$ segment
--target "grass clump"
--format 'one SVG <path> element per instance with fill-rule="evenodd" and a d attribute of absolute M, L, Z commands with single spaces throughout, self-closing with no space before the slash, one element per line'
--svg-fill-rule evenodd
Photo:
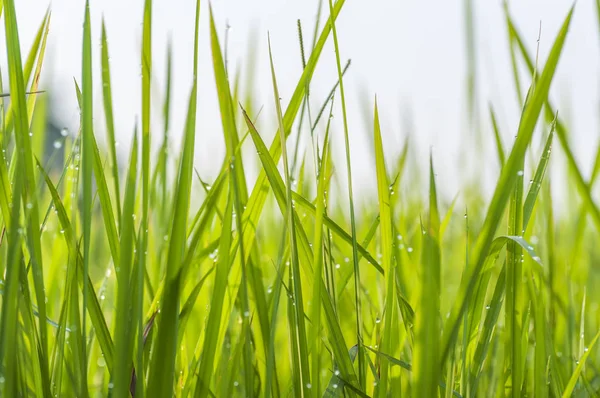
<path fill-rule="evenodd" d="M 281 103 L 273 52 L 269 51 L 277 132 L 269 146 L 256 115 L 252 92 L 240 94 L 237 75 L 231 79 L 210 9 L 210 47 L 226 152 L 219 175 L 208 185 L 194 172 L 194 147 L 203 134 L 196 127 L 199 18 L 200 0 L 196 2 L 193 75 L 180 154 L 168 153 L 170 115 L 171 55 L 169 48 L 162 132 L 151 127 L 152 1 L 144 1 L 141 57 L 142 123 L 135 128 L 125 170 L 118 169 L 107 33 L 102 23 L 100 58 L 94 58 L 88 2 L 85 7 L 81 76 L 74 86 L 81 110 L 81 128 L 76 136 L 61 136 L 47 156 L 45 96 L 38 89 L 51 13 L 45 15 L 26 61 L 22 63 L 14 0 L 2 3 L 9 65 L 1 70 L 10 77 L 0 130 L 3 157 L 0 161 L 1 292 L 0 297 L 0 396 L 210 397 L 215 396 L 369 396 L 462 397 L 485 396 L 595 396 L 600 394 L 598 304 L 596 261 L 600 211 L 591 192 L 600 164 L 597 160 L 590 180 L 585 180 L 569 145 L 568 130 L 547 97 L 567 38 L 573 10 L 568 13 L 545 62 L 533 59 L 506 11 L 516 86 L 520 87 L 519 62 L 527 66 L 530 84 L 510 151 L 503 146 L 496 115 L 490 106 L 490 135 L 501 167 L 490 201 L 480 190 L 463 189 L 464 217 L 438 190 L 433 155 L 427 163 L 412 157 L 408 138 L 397 160 L 384 159 L 384 136 L 377 101 L 373 110 L 373 149 L 377 196 L 362 209 L 355 209 L 344 86 L 345 72 L 335 23 L 345 0 L 320 4 L 319 12 L 329 16 L 316 28 L 309 48 L 299 25 L 303 71 L 286 107 Z M 567 183 L 576 186 L 580 202 L 555 211 L 547 170 L 555 140 L 567 158 Z M 335 48 L 337 80 L 320 108 L 311 107 L 310 84 L 321 54 L 328 44 Z M 348 189 L 337 188 L 332 144 L 334 101 L 341 103 Z M 102 96 L 106 129 L 106 147 L 99 147 L 94 122 L 92 65 L 101 63 Z M 288 141 L 309 134 L 310 149 L 289 151 Z M 535 131 L 541 131 L 545 144 L 540 152 L 531 146 Z M 429 187 L 425 198 L 406 186 L 416 181 Z M 261 172 L 253 182 L 245 171 L 255 163 Z M 474 118 L 476 96 L 471 91 L 468 117 Z M 526 157 L 537 160 L 528 171 Z M 463 147 L 465 156 L 475 149 Z"/>

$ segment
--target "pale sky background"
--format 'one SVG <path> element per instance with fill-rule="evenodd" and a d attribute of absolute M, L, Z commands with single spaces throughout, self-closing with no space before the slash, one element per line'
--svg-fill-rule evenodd
<path fill-rule="evenodd" d="M 354 178 L 359 189 L 374 189 L 373 161 L 367 150 L 371 121 L 364 120 L 361 106 L 365 101 L 372 104 L 375 93 L 380 107 L 386 152 L 390 158 L 397 154 L 407 133 L 406 120 L 410 120 L 420 166 L 427 167 L 429 147 L 433 145 L 438 177 L 451 197 L 461 188 L 458 174 L 465 162 L 459 156 L 458 145 L 472 145 L 466 132 L 465 81 L 466 67 L 463 1 L 435 0 L 347 0 L 337 23 L 342 59 L 352 58 L 352 65 L 345 81 L 349 116 Z M 265 105 L 258 122 L 263 134 L 272 138 L 276 121 L 268 64 L 267 35 L 270 31 L 276 70 L 284 109 L 301 73 L 296 21 L 302 19 L 307 47 L 310 41 L 318 0 L 216 0 L 212 2 L 220 39 L 223 44 L 226 21 L 230 24 L 228 51 L 230 75 L 248 59 L 251 38 L 256 37 L 257 78 L 254 82 L 259 105 Z M 551 92 L 553 99 L 572 130 L 572 140 L 581 166 L 588 174 L 599 137 L 600 93 L 600 38 L 594 0 L 580 0 L 577 4 L 570 31 Z M 108 34 L 117 135 L 124 156 L 136 116 L 140 111 L 140 52 L 143 0 L 91 0 L 93 43 L 95 122 L 98 136 L 104 136 L 100 74 L 100 20 L 105 17 Z M 517 129 L 519 112 L 511 72 L 502 1 L 474 1 L 479 100 L 483 115 L 482 126 L 489 135 L 488 150 L 493 146 L 487 107 L 488 102 L 494 103 L 502 131 L 505 147 L 509 149 Z M 174 61 L 171 134 L 179 139 L 182 133 L 191 79 L 195 0 L 163 1 L 155 0 L 153 20 L 153 104 L 155 115 L 159 115 L 162 104 L 168 36 L 173 40 Z M 83 0 L 53 0 L 52 15 L 43 87 L 54 92 L 57 123 L 73 131 L 77 130 L 79 118 L 72 78 L 81 76 L 81 42 L 84 5 Z M 198 122 L 196 163 L 202 175 L 210 181 L 221 165 L 224 151 L 209 43 L 208 2 L 202 0 Z M 562 0 L 509 1 L 511 12 L 530 50 L 534 52 L 541 20 L 540 62 L 544 62 L 557 32 L 573 2 Z M 19 0 L 16 5 L 23 51 L 28 49 L 48 4 L 46 0 Z M 330 39 L 323 53 L 312 84 L 312 109 L 320 105 L 336 79 L 333 44 Z M 339 101 L 334 120 L 336 153 L 340 174 L 343 167 L 343 134 Z M 497 160 L 490 149 L 487 163 L 483 167 L 497 174 Z M 162 131 L 159 117 L 155 118 L 154 143 L 158 144 Z M 2 51 L 0 62 L 6 66 L 6 53 Z"/>

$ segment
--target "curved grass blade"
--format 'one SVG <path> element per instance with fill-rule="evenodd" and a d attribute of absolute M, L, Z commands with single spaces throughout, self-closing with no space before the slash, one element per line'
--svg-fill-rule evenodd
<path fill-rule="evenodd" d="M 473 263 L 468 269 L 464 277 L 456 300 L 445 328 L 440 366 L 444 363 L 450 351 L 452 344 L 456 337 L 462 314 L 465 309 L 466 299 L 474 288 L 492 243 L 493 236 L 503 215 L 503 211 L 518 177 L 519 165 L 524 157 L 526 149 L 529 144 L 542 107 L 548 96 L 549 88 L 561 54 L 570 24 L 573 8 L 571 8 L 559 32 L 548 57 L 546 64 L 537 84 L 536 89 L 528 105 L 524 110 L 516 141 L 499 178 L 492 200 L 488 208 L 485 220 L 478 239 L 475 245 L 472 258 Z"/>

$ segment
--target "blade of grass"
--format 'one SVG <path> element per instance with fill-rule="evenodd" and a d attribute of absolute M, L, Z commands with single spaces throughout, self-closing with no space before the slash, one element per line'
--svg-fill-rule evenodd
<path fill-rule="evenodd" d="M 113 387 L 111 394 L 116 398 L 129 396 L 130 377 L 132 369 L 132 358 L 134 346 L 134 335 L 136 327 L 136 319 L 132 319 L 133 309 L 132 284 L 134 280 L 132 269 L 134 258 L 134 253 L 131 249 L 134 245 L 134 214 L 135 197 L 138 162 L 138 144 L 137 131 L 135 131 L 133 138 L 126 184 L 120 237 L 120 257 L 117 269 L 118 283 L 116 310 L 115 339 L 115 350 L 116 354 L 112 382 Z"/>
<path fill-rule="evenodd" d="M 115 201 L 118 226 L 121 222 L 121 205 L 119 179 L 119 173 L 116 149 L 115 129 L 114 124 L 113 109 L 112 90 L 110 69 L 109 60 L 109 51 L 105 23 L 103 17 L 102 22 L 101 45 L 102 86 L 103 100 L 106 127 L 108 151 L 110 159 L 110 168 L 112 172 L 113 184 L 115 195 Z"/>
<path fill-rule="evenodd" d="M 348 194 L 349 198 L 352 242 L 352 254 L 354 270 L 355 294 L 356 335 L 358 347 L 358 375 L 360 388 L 364 391 L 366 384 L 366 367 L 364 359 L 365 354 L 362 347 L 363 343 L 362 332 L 362 315 L 360 291 L 359 287 L 361 282 L 358 255 L 358 247 L 356 235 L 356 225 L 354 205 L 352 177 L 348 124 L 343 80 L 337 32 L 335 24 L 335 20 L 331 17 L 330 21 L 332 32 L 335 51 L 341 102 L 344 130 L 345 149 L 346 161 Z M 329 0 L 329 7 L 331 16 L 334 13 L 332 0 Z"/>
<path fill-rule="evenodd" d="M 533 97 L 524 112 L 515 144 L 501 173 L 480 234 L 473 251 L 473 264 L 468 269 L 463 278 L 456 301 L 457 304 L 453 306 L 450 316 L 446 323 L 442 347 L 441 364 L 443 364 L 456 337 L 462 314 L 465 308 L 466 298 L 474 287 L 491 245 L 494 234 L 502 217 L 504 209 L 514 186 L 519 169 L 519 165 L 525 154 L 526 149 L 529 144 L 542 107 L 547 98 L 549 90 L 562 50 L 570 24 L 573 8 L 571 8 L 555 40 L 542 73 L 537 83 Z"/>

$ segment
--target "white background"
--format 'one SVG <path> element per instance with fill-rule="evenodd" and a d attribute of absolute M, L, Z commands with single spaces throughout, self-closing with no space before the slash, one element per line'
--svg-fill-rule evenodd
<path fill-rule="evenodd" d="M 436 0 L 347 0 L 337 24 L 343 62 L 351 57 L 352 65 L 345 81 L 348 106 L 354 175 L 358 189 L 369 190 L 374 187 L 373 161 L 368 149 L 372 120 L 365 120 L 363 106 L 372 103 L 376 93 L 380 109 L 386 154 L 390 159 L 396 156 L 409 130 L 413 137 L 414 153 L 420 166 L 427 167 L 427 155 L 432 145 L 438 177 L 451 197 L 460 189 L 461 176 L 472 164 L 460 158 L 459 146 L 473 146 L 473 135 L 466 131 L 466 71 L 464 6 L 462 1 Z M 227 20 L 230 26 L 228 48 L 230 74 L 246 66 L 251 51 L 258 61 L 254 86 L 257 107 L 265 105 L 258 122 L 263 134 L 272 138 L 276 122 L 268 62 L 267 35 L 270 31 L 277 76 L 284 108 L 301 73 L 296 21 L 302 19 L 306 48 L 311 40 L 318 0 L 216 0 L 212 4 L 222 44 Z M 599 137 L 600 33 L 593 0 L 580 0 L 577 4 L 566 46 L 550 93 L 572 131 L 571 141 L 576 149 L 579 164 L 588 175 Z M 91 0 L 95 89 L 94 96 L 97 135 L 104 136 L 100 74 L 100 23 L 103 15 L 108 32 L 116 126 L 120 149 L 124 156 L 140 106 L 140 53 L 143 0 Z M 519 111 L 510 66 L 506 28 L 501 0 L 474 1 L 479 106 L 482 111 L 482 132 L 487 135 L 488 162 L 477 167 L 498 173 L 486 105 L 491 102 L 496 109 L 505 146 L 509 148 L 517 128 Z M 171 134 L 179 140 L 182 132 L 191 79 L 195 1 L 191 0 L 153 1 L 153 100 L 155 145 L 162 134 L 160 118 L 168 37 L 173 41 L 174 61 Z M 56 123 L 75 132 L 79 119 L 72 79 L 81 76 L 81 42 L 84 2 L 80 0 L 54 0 L 51 5 L 52 17 L 42 87 L 53 92 Z M 200 86 L 196 163 L 202 175 L 210 181 L 220 167 L 224 151 L 208 38 L 208 2 L 203 0 L 201 8 Z M 541 20 L 540 62 L 544 62 L 556 34 L 572 3 L 564 0 L 510 1 L 510 10 L 530 50 L 534 52 Z M 18 0 L 17 14 L 24 55 L 28 49 L 48 4 L 37 0 Z M 312 107 L 318 108 L 336 79 L 333 46 L 331 39 L 325 49 L 312 84 Z M 341 111 L 338 105 L 334 121 L 334 141 L 341 180 L 345 180 L 343 173 L 343 136 Z M 6 80 L 6 54 L 2 51 L 0 60 Z M 326 1 L 323 15 L 329 13 Z"/>

